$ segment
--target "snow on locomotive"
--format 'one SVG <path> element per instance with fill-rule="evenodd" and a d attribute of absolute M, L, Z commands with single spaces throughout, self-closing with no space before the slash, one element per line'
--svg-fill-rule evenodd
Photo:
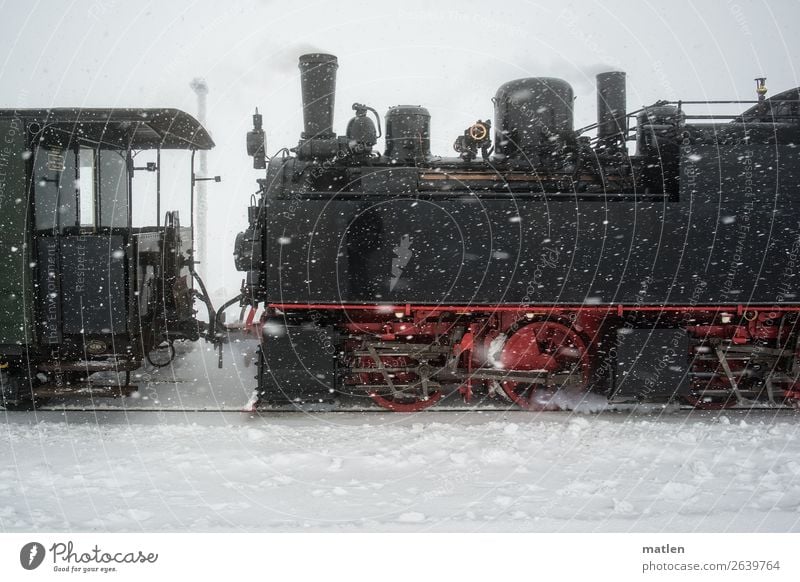
<path fill-rule="evenodd" d="M 249 227 L 236 238 L 235 262 L 246 275 L 239 302 L 254 309 L 263 306 L 257 392 L 260 402 L 309 402 L 340 393 L 361 394 L 394 411 L 419 411 L 450 395 L 506 398 L 527 409 L 548 409 L 559 391 L 597 392 L 615 400 L 679 398 L 701 407 L 792 403 L 798 399 L 798 344 L 800 221 L 800 105 L 797 88 L 766 99 L 764 79 L 757 79 L 757 97 L 742 114 L 726 116 L 686 115 L 686 106 L 700 102 L 661 102 L 627 114 L 624 72 L 597 75 L 598 124 L 576 132 L 573 127 L 573 90 L 567 82 L 553 78 L 524 78 L 501 85 L 494 99 L 494 123 L 479 120 L 455 140 L 456 158 L 439 157 L 430 153 L 429 112 L 421 106 L 392 106 L 385 117 L 385 153 L 373 151 L 381 132 L 368 115 L 376 110 L 359 103 L 343 137 L 332 131 L 337 58 L 323 53 L 300 56 L 304 128 L 298 147 L 268 160 L 265 155 L 261 116 L 255 115 L 247 151 L 266 173 L 249 214 Z"/>

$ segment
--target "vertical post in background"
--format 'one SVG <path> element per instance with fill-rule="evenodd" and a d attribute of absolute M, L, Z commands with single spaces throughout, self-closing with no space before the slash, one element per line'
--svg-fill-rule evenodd
<path fill-rule="evenodd" d="M 205 181 L 197 181 L 196 234 L 196 252 L 195 257 L 198 262 L 197 270 L 201 277 L 206 277 L 207 251 L 207 187 Z M 208 86 L 205 80 L 201 78 L 195 78 L 191 81 L 190 86 L 197 96 L 197 119 L 205 128 L 206 120 L 206 105 L 208 90 Z M 204 178 L 208 176 L 207 159 L 207 154 L 206 150 L 200 150 L 198 154 L 199 164 L 198 175 Z"/>

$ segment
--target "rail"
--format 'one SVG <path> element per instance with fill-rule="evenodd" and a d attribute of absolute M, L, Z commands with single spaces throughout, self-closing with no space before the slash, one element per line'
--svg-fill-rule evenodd
<path fill-rule="evenodd" d="M 684 111 L 684 106 L 709 105 L 748 105 L 752 106 L 762 104 L 766 107 L 772 105 L 797 104 L 798 106 L 793 113 L 777 113 L 773 110 L 767 113 L 772 120 L 800 120 L 800 100 L 792 99 L 786 99 L 772 100 L 768 99 L 763 101 L 755 100 L 660 100 L 650 105 L 626 113 L 626 120 L 625 141 L 635 141 L 635 129 L 628 120 L 651 108 L 668 105 L 676 105 L 679 113 Z M 734 114 L 704 114 L 684 115 L 683 118 L 689 120 L 731 120 L 743 119 L 745 112 Z M 599 126 L 598 122 L 576 129 L 576 134 L 580 135 L 595 129 Z M 592 137 L 590 142 L 594 145 L 597 141 L 597 137 Z"/>

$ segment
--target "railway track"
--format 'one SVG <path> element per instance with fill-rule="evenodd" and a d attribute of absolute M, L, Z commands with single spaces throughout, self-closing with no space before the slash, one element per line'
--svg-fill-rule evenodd
<path fill-rule="evenodd" d="M 362 413 L 386 415 L 394 413 L 378 406 L 313 405 L 309 406 L 294 405 L 260 407 L 256 410 L 227 406 L 218 407 L 184 406 L 171 407 L 121 406 L 86 406 L 72 403 L 68 404 L 37 407 L 35 411 L 59 412 L 166 413 L 235 413 L 261 415 L 282 414 Z M 536 412 L 523 410 L 515 405 L 467 405 L 449 404 L 439 405 L 419 413 L 424 418 L 425 412 L 440 412 L 453 413 L 510 412 L 527 413 L 533 415 L 540 413 L 557 415 L 578 413 L 589 414 L 633 412 L 643 414 L 668 413 L 683 411 L 703 413 L 733 411 L 773 411 L 783 413 L 798 414 L 797 409 L 789 406 L 781 406 L 762 404 L 755 404 L 751 406 L 733 406 L 718 410 L 699 410 L 690 405 L 647 403 L 633 404 L 627 403 L 610 403 L 605 407 L 590 409 L 584 408 L 540 411 Z"/>

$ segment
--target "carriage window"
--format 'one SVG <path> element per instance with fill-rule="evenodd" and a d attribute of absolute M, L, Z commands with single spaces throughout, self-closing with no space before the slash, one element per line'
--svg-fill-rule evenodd
<path fill-rule="evenodd" d="M 99 154 L 100 188 L 100 225 L 108 227 L 128 227 L 129 205 L 127 159 L 127 152 L 116 150 L 100 150 Z"/>
<path fill-rule="evenodd" d="M 95 226 L 95 210 L 96 186 L 95 181 L 95 153 L 94 149 L 86 147 L 81 147 L 79 151 L 79 178 L 78 182 L 79 190 L 79 213 L 81 226 Z"/>
<path fill-rule="evenodd" d="M 98 149 L 91 146 L 63 149 L 56 146 L 38 148 L 34 163 L 36 228 L 62 231 L 66 227 L 127 227 L 129 211 L 127 151 Z"/>
<path fill-rule="evenodd" d="M 77 218 L 77 204 L 75 155 L 75 151 L 52 146 L 37 148 L 34 163 L 36 229 L 48 229 L 61 231 L 65 227 L 75 226 Z"/>

